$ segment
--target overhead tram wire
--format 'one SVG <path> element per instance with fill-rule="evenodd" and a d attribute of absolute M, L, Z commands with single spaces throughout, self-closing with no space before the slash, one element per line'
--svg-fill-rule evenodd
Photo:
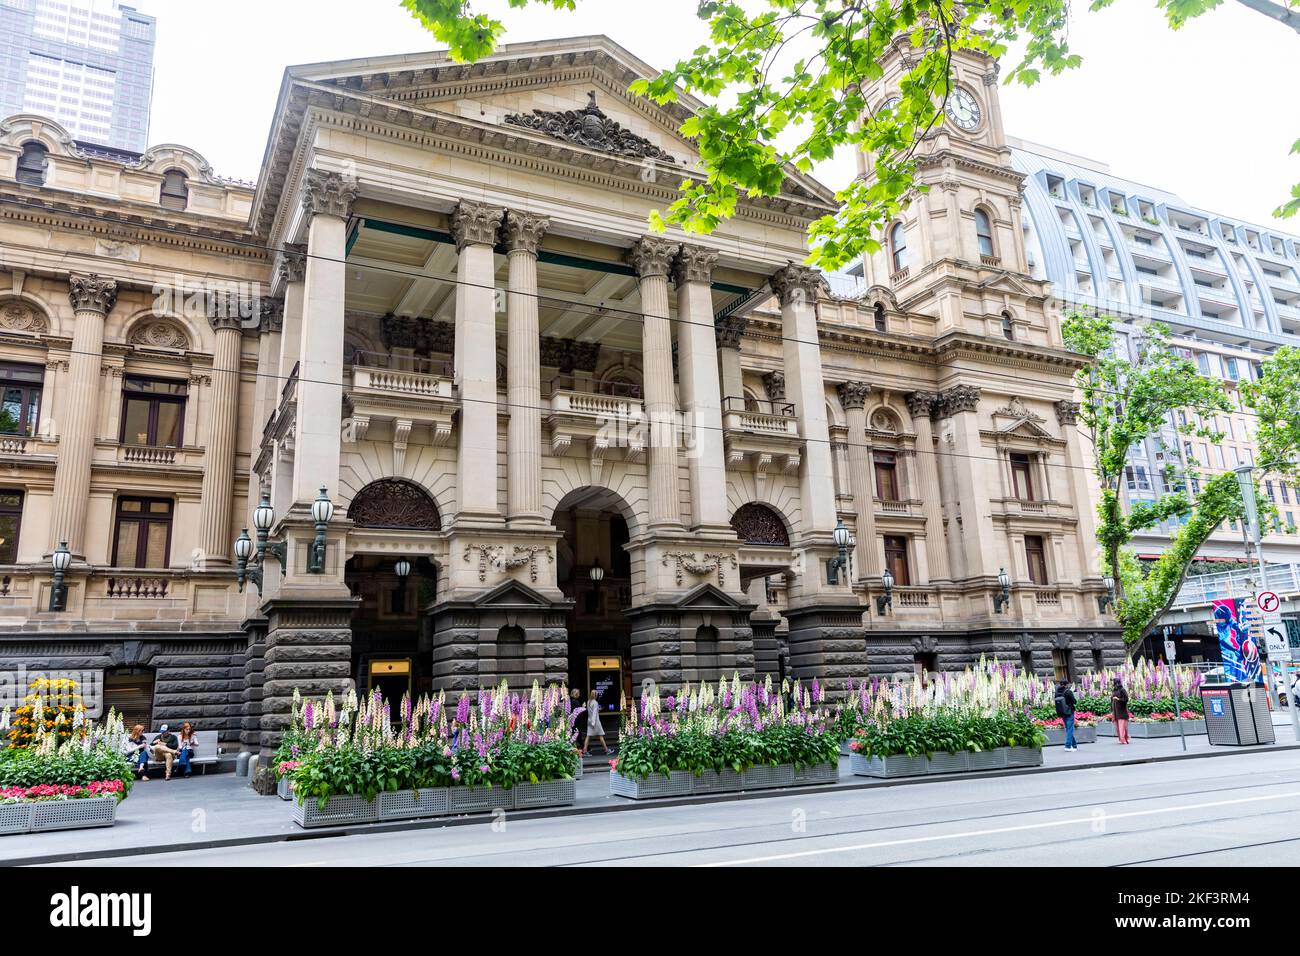
<path fill-rule="evenodd" d="M 600 305 L 537 292 L 531 293 L 512 291 L 495 284 L 475 283 L 452 276 L 434 275 L 393 266 L 366 264 L 366 270 L 408 278 L 429 280 L 518 296 L 535 298 L 540 302 L 555 303 L 571 309 L 583 309 L 600 317 L 644 321 L 646 314 L 637 310 Z M 988 377 L 1003 378 L 1023 384 L 1023 377 L 990 369 L 947 364 L 941 368 L 970 372 Z M 285 253 L 282 248 L 274 249 L 255 243 L 232 239 L 219 241 L 277 255 Z M 693 325 L 714 329 L 713 323 L 699 322 L 680 316 L 657 317 L 677 325 Z M 294 252 L 290 254 L 348 267 L 348 261 L 306 252 Z M 209 273 L 182 273 L 190 278 L 213 279 L 220 282 L 241 281 Z M 821 342 L 780 335 L 776 341 L 825 347 Z M 149 227 L 192 238 L 193 232 L 166 227 Z M 72 211 L 59 211 L 66 215 L 100 221 L 100 217 Z M 1241 410 L 1218 412 L 1218 414 L 1238 414 L 1257 419 L 1257 414 Z M 1122 395 L 1126 393 L 1108 389 L 1098 389 L 1101 394 Z M 65 251 L 60 254 L 65 260 L 73 254 Z M 0 198 L 0 202 L 15 205 L 11 200 Z"/>

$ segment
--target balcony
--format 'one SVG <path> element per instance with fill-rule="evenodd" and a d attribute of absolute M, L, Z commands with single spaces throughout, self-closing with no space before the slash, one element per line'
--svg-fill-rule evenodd
<path fill-rule="evenodd" d="M 352 441 L 364 441 L 372 424 L 382 422 L 393 423 L 393 446 L 404 453 L 407 437 L 414 426 L 423 426 L 429 429 L 429 443 L 435 446 L 447 445 L 452 435 L 454 415 L 459 406 L 450 365 L 416 357 L 402 357 L 358 351 L 350 367 L 351 381 L 345 396 L 352 423 Z"/>
<path fill-rule="evenodd" d="M 723 399 L 722 415 L 727 468 L 731 470 L 741 470 L 748 467 L 760 475 L 775 468 L 789 474 L 797 473 L 800 464 L 803 446 L 794 404 L 782 401 L 760 400 L 731 396 Z"/>
<path fill-rule="evenodd" d="M 41 464 L 53 466 L 56 460 L 58 445 L 57 438 L 6 433 L 0 435 L 0 460 L 4 460 L 12 464 Z"/>
<path fill-rule="evenodd" d="M 563 456 L 576 451 L 587 455 L 594 461 L 603 459 L 612 449 L 619 449 L 625 461 L 639 461 L 644 456 L 648 427 L 639 390 L 631 386 L 617 386 L 600 393 L 553 387 L 550 399 L 550 410 L 545 420 L 550 438 L 552 455 Z"/>

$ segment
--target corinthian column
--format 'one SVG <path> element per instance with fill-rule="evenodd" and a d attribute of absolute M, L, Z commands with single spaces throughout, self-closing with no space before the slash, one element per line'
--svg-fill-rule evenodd
<path fill-rule="evenodd" d="M 786 397 L 796 404 L 796 415 L 804 442 L 804 453 L 801 474 L 801 537 L 822 535 L 828 543 L 837 521 L 832 463 L 815 305 L 821 275 L 816 270 L 790 264 L 771 276 L 770 283 L 781 304 Z"/>
<path fill-rule="evenodd" d="M 61 404 L 62 419 L 58 424 L 60 446 L 53 490 L 51 549 L 64 540 L 75 556 L 84 557 L 84 529 L 88 503 L 98 404 L 105 318 L 116 302 L 117 281 L 93 275 L 70 275 L 69 296 L 75 317 L 67 388 Z"/>
<path fill-rule="evenodd" d="M 356 182 L 339 174 L 308 169 L 301 203 L 310 220 L 304 281 L 298 379 L 293 500 L 299 504 L 314 502 L 323 484 L 333 493 L 337 490 L 341 449 L 342 365 L 344 342 L 344 307 L 346 272 L 346 224 L 358 190 Z"/>
<path fill-rule="evenodd" d="M 693 443 L 688 453 L 691 492 L 692 528 L 728 529 L 728 523 L 718 358 L 716 349 L 711 290 L 711 274 L 718 257 L 716 252 L 698 246 L 684 245 L 674 263 L 674 276 L 677 287 L 679 328 L 678 337 L 680 372 L 684 407 L 691 415 Z"/>
<path fill-rule="evenodd" d="M 671 332 L 668 293 L 668 274 L 679 245 L 662 239 L 645 236 L 633 246 L 627 258 L 638 276 L 643 324 L 644 402 L 650 433 L 647 438 L 650 528 L 679 527 L 681 523 L 677 478 L 677 450 L 675 436 L 676 405 L 673 380 Z"/>
<path fill-rule="evenodd" d="M 880 575 L 883 567 L 883 554 L 876 536 L 873 478 L 869 449 L 866 443 L 866 426 L 865 403 L 870 391 L 870 385 L 860 382 L 841 383 L 837 388 L 841 404 L 845 410 L 848 430 L 848 457 L 850 484 L 855 504 L 857 532 L 857 576 L 859 580 L 869 579 Z"/>
<path fill-rule="evenodd" d="M 990 481 L 985 451 L 979 434 L 978 405 L 982 389 L 976 386 L 956 385 L 941 393 L 936 406 L 939 418 L 947 420 L 951 438 L 951 455 L 947 456 L 954 473 L 957 504 L 960 510 L 961 553 L 965 578 L 992 577 L 998 573 L 989 491 L 997 485 L 997 479 Z"/>
<path fill-rule="evenodd" d="M 508 430 L 507 488 L 508 518 L 512 521 L 539 522 L 543 519 L 541 496 L 540 358 L 537 289 L 537 253 L 540 242 L 549 224 L 548 218 L 510 211 L 506 221 L 506 238 L 508 254 L 507 340 L 507 394 L 511 409 Z"/>
<path fill-rule="evenodd" d="M 461 404 L 459 425 L 457 475 L 460 516 L 481 520 L 501 520 L 497 488 L 497 398 L 494 246 L 506 211 L 502 208 L 463 200 L 453 212 L 452 228 L 458 252 L 455 310 L 455 363 Z"/>
<path fill-rule="evenodd" d="M 951 575 L 947 541 L 944 528 L 942 494 L 939 480 L 937 452 L 933 440 L 931 417 L 938 397 L 934 392 L 918 392 L 907 393 L 906 399 L 916 435 L 916 470 L 918 485 L 915 496 L 921 500 L 926 527 L 926 557 L 931 580 L 947 580 Z"/>
<path fill-rule="evenodd" d="M 211 398 L 205 447 L 204 470 L 201 489 L 199 544 L 204 567 L 229 564 L 232 539 L 231 522 L 241 355 L 241 317 L 233 310 L 222 309 L 209 317 L 216 339 L 213 360 Z"/>

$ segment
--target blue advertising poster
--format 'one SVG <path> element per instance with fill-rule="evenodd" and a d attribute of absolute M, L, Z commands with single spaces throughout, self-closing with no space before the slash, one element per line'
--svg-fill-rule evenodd
<path fill-rule="evenodd" d="M 1242 599 L 1226 598 L 1213 601 L 1215 629 L 1219 640 L 1226 680 L 1236 682 L 1262 684 L 1264 680 L 1259 646 L 1252 638 Z"/>

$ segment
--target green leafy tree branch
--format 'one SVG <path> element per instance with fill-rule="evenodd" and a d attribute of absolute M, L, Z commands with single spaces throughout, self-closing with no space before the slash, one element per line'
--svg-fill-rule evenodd
<path fill-rule="evenodd" d="M 919 188 L 916 182 L 918 148 L 941 122 L 953 82 L 955 54 L 966 50 L 1001 59 L 1015 48 L 1004 82 L 1028 85 L 1078 66 L 1083 59 L 1069 47 L 1070 0 L 759 0 L 746 6 L 731 0 L 698 0 L 697 17 L 708 24 L 709 40 L 656 78 L 634 82 L 632 91 L 666 104 L 689 92 L 706 103 L 680 130 L 698 146 L 704 174 L 684 177 L 678 199 L 650 219 L 653 227 L 677 226 L 690 233 L 708 233 L 733 214 L 743 197 L 776 195 L 794 171 L 806 173 L 844 146 L 870 156 L 871 174 L 856 179 L 837 194 L 841 209 L 812 223 L 809 262 L 830 270 L 879 248 L 879 235 Z M 473 61 L 491 53 L 504 34 L 505 24 L 459 0 L 400 0 L 405 7 L 460 61 Z M 861 90 L 883 76 L 882 59 L 895 43 L 906 53 L 896 101 L 868 104 Z M 1156 0 L 1173 30 L 1219 6 L 1223 0 Z M 1300 30 L 1293 7 L 1265 0 L 1237 1 L 1279 22 Z M 513 10 L 535 3 L 558 10 L 574 10 L 577 0 L 508 0 Z M 1300 211 L 1300 187 L 1275 212 L 1285 217 Z M 1116 0 L 1091 0 L 1091 12 L 1111 6 Z"/>

